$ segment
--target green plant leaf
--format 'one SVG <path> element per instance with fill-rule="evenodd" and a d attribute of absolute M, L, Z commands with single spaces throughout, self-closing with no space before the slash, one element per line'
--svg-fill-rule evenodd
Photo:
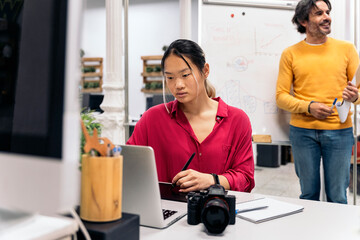
<path fill-rule="evenodd" d="M 101 131 L 102 125 L 98 122 L 97 122 L 95 117 L 93 115 L 94 110 L 88 111 L 90 110 L 83 109 L 81 113 L 80 112 L 81 119 L 83 122 L 85 126 L 85 127 L 91 136 L 93 135 L 93 132 L 96 127 L 98 134 L 99 138 L 101 135 Z M 80 159 L 80 163 L 81 162 L 81 158 L 84 153 L 85 155 L 84 148 L 83 150 L 85 143 L 85 138 L 83 132 L 81 134 Z"/>

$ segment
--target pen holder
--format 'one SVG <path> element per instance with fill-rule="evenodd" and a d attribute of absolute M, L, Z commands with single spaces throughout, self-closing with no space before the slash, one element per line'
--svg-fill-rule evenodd
<path fill-rule="evenodd" d="M 89 155 L 82 155 L 81 187 L 80 217 L 84 220 L 95 222 L 104 222 L 117 220 L 121 218 L 122 194 L 123 156 L 113 157 L 93 157 Z"/>

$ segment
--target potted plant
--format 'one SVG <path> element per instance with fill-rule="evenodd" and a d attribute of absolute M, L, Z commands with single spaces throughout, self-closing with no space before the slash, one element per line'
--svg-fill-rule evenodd
<path fill-rule="evenodd" d="M 105 156 L 104 146 L 109 147 L 111 142 L 106 138 L 102 138 L 103 143 L 99 141 L 101 126 L 94 116 L 92 111 L 86 111 L 81 112 L 81 118 L 83 122 L 86 133 L 86 140 L 84 133 L 82 133 L 81 140 L 81 190 L 80 213 L 81 219 L 93 222 L 107 222 L 117 220 L 121 218 L 122 176 L 122 164 L 123 160 L 122 156 L 111 156 L 107 154 Z M 91 148 L 91 154 L 84 152 L 84 146 L 87 151 Z M 102 154 L 99 154 L 93 149 L 97 149 Z M 93 135 L 96 128 L 98 134 Z"/>
<path fill-rule="evenodd" d="M 81 113 L 81 119 L 90 135 L 92 135 L 95 128 L 96 128 L 99 136 L 101 135 L 101 127 L 102 127 L 100 123 L 96 121 L 96 119 L 94 116 L 94 111 L 88 110 L 89 109 L 84 109 Z M 80 157 L 80 165 L 81 163 L 82 155 L 85 154 L 84 149 L 83 150 L 85 143 L 85 138 L 83 132 L 81 132 L 81 136 Z"/>

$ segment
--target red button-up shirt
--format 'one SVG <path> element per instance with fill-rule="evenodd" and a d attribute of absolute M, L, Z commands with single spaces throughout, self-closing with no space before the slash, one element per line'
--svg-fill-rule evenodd
<path fill-rule="evenodd" d="M 170 115 L 163 104 L 157 105 L 144 113 L 139 121 L 136 125 L 134 131 L 127 144 L 136 145 L 150 146 L 154 149 L 158 176 L 159 181 L 170 182 L 173 178 L 183 167 L 193 152 L 197 153 L 188 168 L 204 173 L 215 173 L 226 177 L 230 185 L 231 190 L 250 192 L 254 186 L 254 163 L 251 138 L 252 134 L 251 124 L 248 117 L 242 110 L 228 105 L 219 98 L 215 98 L 219 103 L 217 112 L 215 125 L 211 133 L 200 144 L 194 133 L 183 111 L 179 108 L 177 100 L 167 103 Z"/>

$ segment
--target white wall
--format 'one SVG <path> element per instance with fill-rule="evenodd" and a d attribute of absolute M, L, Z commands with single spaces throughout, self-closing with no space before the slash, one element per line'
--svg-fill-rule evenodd
<path fill-rule="evenodd" d="M 353 7 L 352 0 L 338 1 L 332 0 L 331 2 L 332 6 L 332 10 L 330 15 L 332 18 L 332 31 L 330 35 L 331 37 L 344 40 L 351 41 L 353 42 L 354 38 L 354 29 L 353 24 L 354 20 L 353 11 Z"/>
<path fill-rule="evenodd" d="M 180 17 L 179 12 L 179 5 L 178 0 L 131 0 L 129 8 L 129 116 L 132 118 L 139 118 L 141 114 L 145 111 L 146 103 L 146 96 L 140 91 L 143 86 L 141 74 L 142 70 L 142 63 L 141 56 L 148 55 L 163 55 L 162 47 L 169 44 L 180 36 L 180 25 L 179 21 Z"/>
<path fill-rule="evenodd" d="M 129 117 L 133 119 L 138 119 L 145 110 L 146 104 L 146 95 L 140 91 L 143 86 L 141 74 L 142 70 L 142 62 L 140 57 L 144 55 L 163 55 L 162 47 L 169 44 L 174 40 L 180 38 L 180 17 L 179 0 L 129 0 L 129 7 Z M 85 57 L 104 57 L 104 82 L 106 82 L 106 19 L 105 0 L 86 0 L 86 4 L 83 23 L 83 28 L 81 48 L 85 51 Z M 192 30 L 193 40 L 197 41 L 197 18 L 198 0 L 192 0 L 192 19 L 193 25 Z"/>
<path fill-rule="evenodd" d="M 105 0 L 86 0 L 85 9 L 83 17 L 83 25 L 82 34 L 81 47 L 85 52 L 85 57 L 103 57 L 105 60 L 106 46 L 106 25 L 105 4 Z"/>
<path fill-rule="evenodd" d="M 142 71 L 142 65 L 141 56 L 148 55 L 163 55 L 162 47 L 169 44 L 180 37 L 180 17 L 179 0 L 130 0 L 129 13 L 129 117 L 137 119 L 145 111 L 146 105 L 146 95 L 139 91 L 143 88 L 142 78 L 140 74 Z M 195 42 L 197 39 L 197 13 L 198 5 L 197 0 L 192 0 L 192 20 L 193 24 L 192 29 L 192 38 Z"/>

